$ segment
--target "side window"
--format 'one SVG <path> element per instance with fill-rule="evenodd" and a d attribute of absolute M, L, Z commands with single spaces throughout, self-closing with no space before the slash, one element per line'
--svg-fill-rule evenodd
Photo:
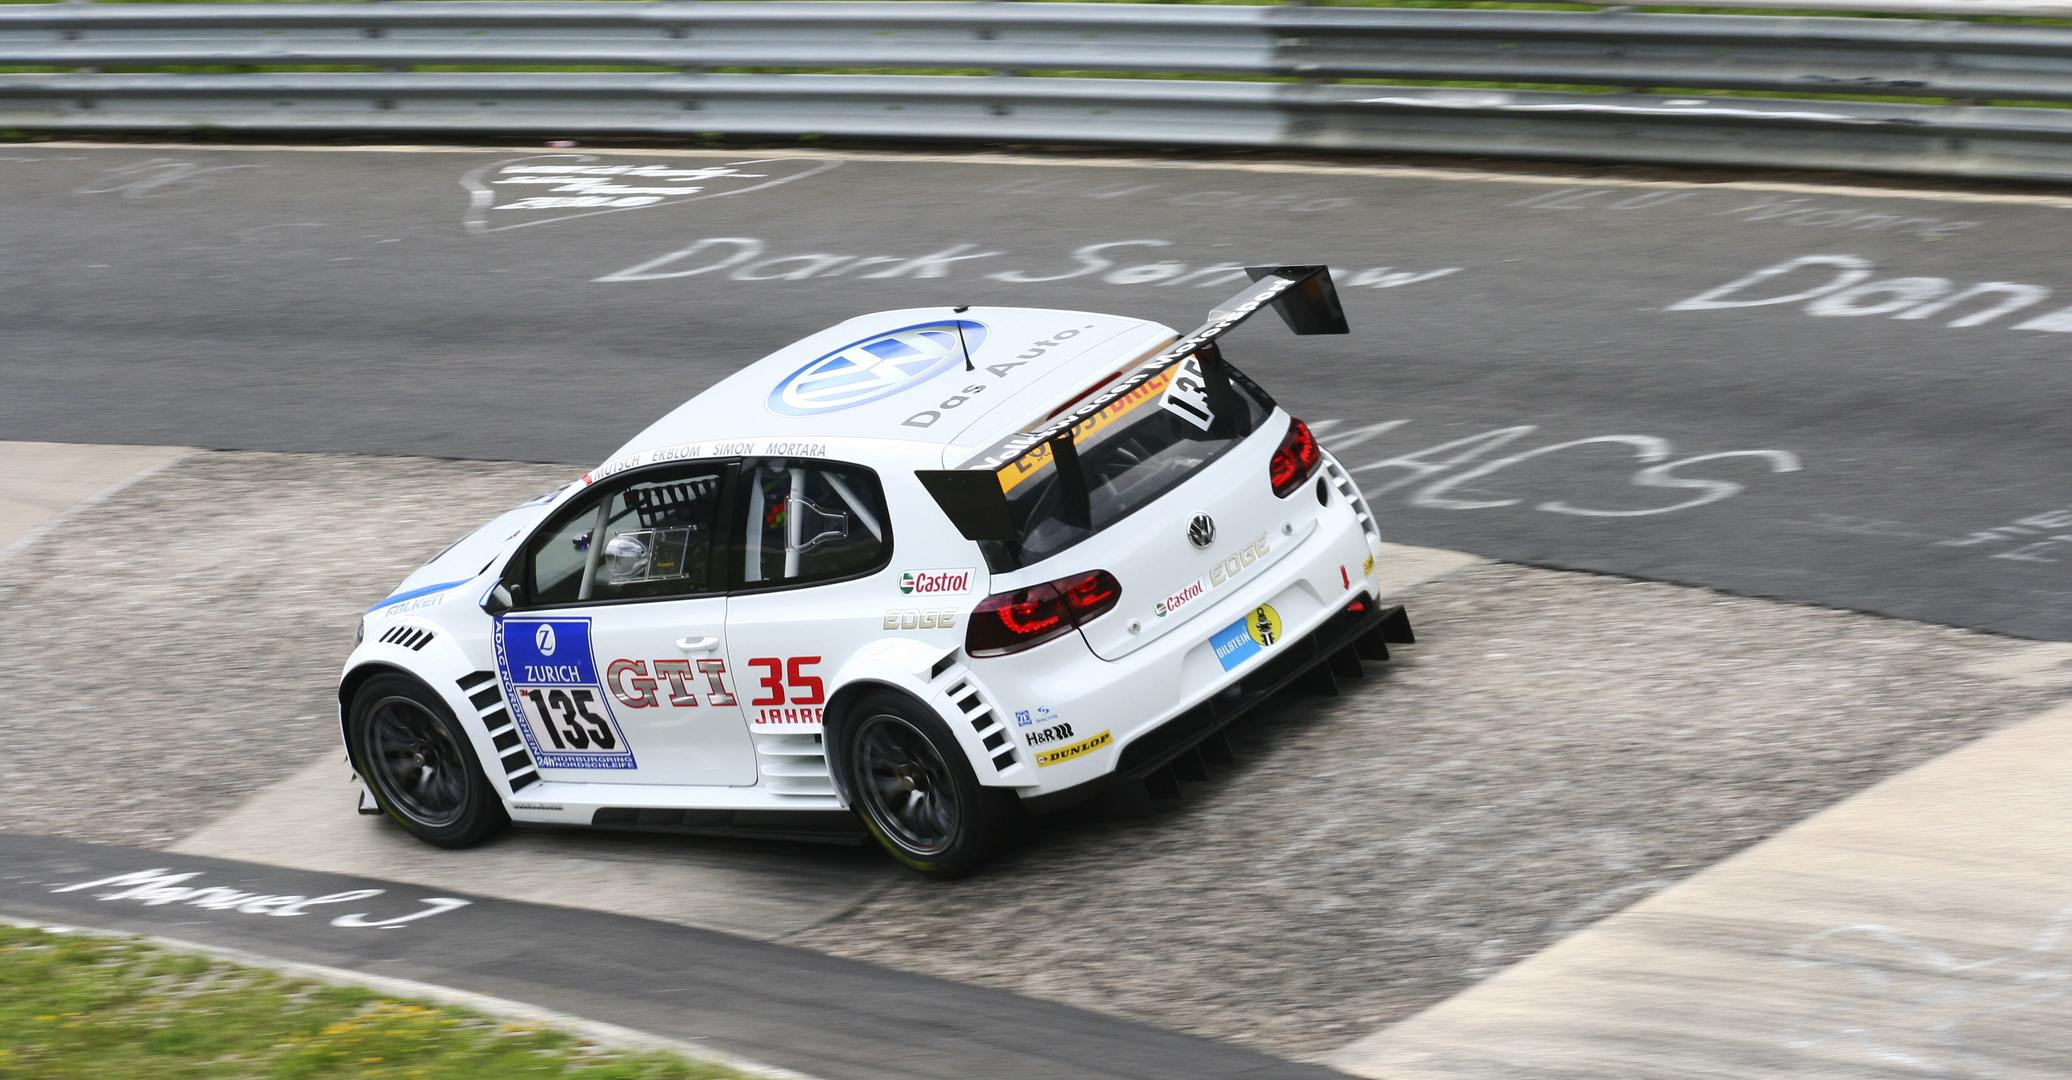
<path fill-rule="evenodd" d="M 881 487 L 875 474 L 861 467 L 814 460 L 748 459 L 742 472 L 746 509 L 734 544 L 740 589 L 772 588 L 850 577 L 882 567 L 891 555 L 891 533 Z"/>
<path fill-rule="evenodd" d="M 712 552 L 719 519 L 724 476 L 722 467 L 710 466 L 622 482 L 541 533 L 530 545 L 531 601 L 537 605 L 697 594 L 714 591 Z"/>

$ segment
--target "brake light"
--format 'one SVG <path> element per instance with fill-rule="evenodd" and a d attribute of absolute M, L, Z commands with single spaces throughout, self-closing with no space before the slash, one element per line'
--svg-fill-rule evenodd
<path fill-rule="evenodd" d="M 1270 460 L 1270 480 L 1275 496 L 1286 498 L 1315 474 L 1322 461 L 1321 450 L 1304 421 L 1292 418 L 1289 430 Z"/>
<path fill-rule="evenodd" d="M 1120 585 L 1106 570 L 1096 570 L 1011 592 L 993 595 L 979 602 L 968 621 L 966 653 L 974 657 L 1006 655 L 1028 649 L 1061 636 L 1116 607 L 1120 596 Z"/>
<path fill-rule="evenodd" d="M 1075 578 L 1061 579 L 1053 584 L 1059 588 L 1074 617 L 1075 624 L 1082 625 L 1114 608 L 1118 602 L 1121 590 L 1118 582 L 1106 570 L 1096 570 Z"/>

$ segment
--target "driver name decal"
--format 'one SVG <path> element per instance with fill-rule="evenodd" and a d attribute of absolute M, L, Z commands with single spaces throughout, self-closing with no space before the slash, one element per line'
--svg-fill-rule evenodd
<path fill-rule="evenodd" d="M 498 620 L 495 639 L 498 664 L 511 710 L 525 721 L 519 725 L 539 768 L 637 769 L 634 754 L 614 716 L 591 651 L 589 618 L 511 618 Z"/>

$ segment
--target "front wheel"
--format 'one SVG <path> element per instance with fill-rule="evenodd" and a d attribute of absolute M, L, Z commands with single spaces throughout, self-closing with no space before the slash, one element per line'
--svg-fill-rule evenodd
<path fill-rule="evenodd" d="M 843 758 L 859 817 L 889 853 L 909 867 L 932 876 L 952 877 L 971 871 L 994 852 L 1017 810 L 1012 792 L 983 788 L 948 727 L 939 717 L 900 695 L 875 694 L 857 703 L 843 729 Z"/>
<path fill-rule="evenodd" d="M 443 848 L 460 848 L 474 844 L 509 823 L 502 802 L 488 780 L 464 731 L 440 697 L 416 680 L 396 673 L 371 677 L 356 693 L 348 716 L 347 741 L 353 765 L 384 812 L 417 838 Z"/>

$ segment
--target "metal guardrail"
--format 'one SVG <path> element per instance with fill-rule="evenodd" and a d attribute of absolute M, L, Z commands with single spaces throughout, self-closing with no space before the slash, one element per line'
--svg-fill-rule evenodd
<path fill-rule="evenodd" d="M 1974 105 L 1976 101 L 2072 102 L 2072 27 L 1887 19 L 1498 10 L 907 2 L 494 2 L 376 1 L 363 3 L 0 5 L 0 66 L 84 69 L 190 65 L 381 67 L 381 72 L 0 74 L 0 127 L 73 131 L 214 129 L 299 131 L 635 133 L 1160 144 L 1474 154 L 2072 179 L 2072 110 Z M 1951 99 L 1952 105 L 1658 95 L 1653 87 Z M 1624 92 L 1591 94 L 1347 84 L 1344 79 L 1604 86 Z M 989 70 L 993 75 L 706 74 L 712 68 Z M 668 72 L 418 72 L 420 66 L 660 67 Z M 1275 77 L 1281 82 L 1015 76 L 1025 71 Z"/>

